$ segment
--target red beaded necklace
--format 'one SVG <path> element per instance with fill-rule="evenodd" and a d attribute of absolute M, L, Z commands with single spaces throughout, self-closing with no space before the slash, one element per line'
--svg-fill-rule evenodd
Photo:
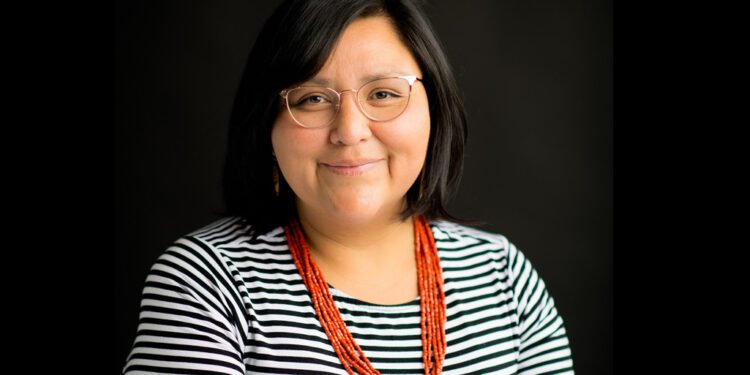
<path fill-rule="evenodd" d="M 414 225 L 417 271 L 421 313 L 421 324 L 424 371 L 424 375 L 436 375 L 441 373 L 447 345 L 445 334 L 446 310 L 442 275 L 436 245 L 427 221 L 423 216 L 414 216 Z M 321 272 L 312 259 L 300 225 L 295 219 L 285 227 L 286 238 L 295 263 L 310 294 L 317 316 L 345 370 L 350 374 L 355 374 L 355 370 L 360 374 L 380 374 L 372 365 L 347 328 L 336 306 Z"/>

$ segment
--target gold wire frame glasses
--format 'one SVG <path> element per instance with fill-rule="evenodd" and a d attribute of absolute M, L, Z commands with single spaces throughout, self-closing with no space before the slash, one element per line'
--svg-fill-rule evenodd
<path fill-rule="evenodd" d="M 356 96 L 356 102 L 361 112 L 371 120 L 381 122 L 393 120 L 404 112 L 408 105 L 414 82 L 422 79 L 413 75 L 404 75 L 378 78 L 368 82 L 357 89 L 338 91 L 332 88 L 319 86 L 299 86 L 294 88 L 282 90 L 279 95 L 285 100 L 287 110 L 294 121 L 299 125 L 306 128 L 321 128 L 330 125 L 334 120 L 340 108 L 343 92 L 352 91 Z"/>

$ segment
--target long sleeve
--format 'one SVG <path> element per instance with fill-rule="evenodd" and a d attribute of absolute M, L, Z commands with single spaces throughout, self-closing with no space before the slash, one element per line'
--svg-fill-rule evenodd
<path fill-rule="evenodd" d="M 562 317 L 558 313 L 553 299 L 545 288 L 545 284 L 526 257 L 513 244 L 509 244 L 509 268 L 519 321 L 520 347 L 520 355 L 518 361 L 519 374 L 574 374 L 571 352 Z"/>
<path fill-rule="evenodd" d="M 231 275 L 219 254 L 196 238 L 186 237 L 177 241 L 158 258 L 148 274 L 143 291 L 136 337 L 122 374 L 228 374 L 245 375 L 242 352 L 242 328 L 238 322 L 238 295 L 232 288 Z"/>

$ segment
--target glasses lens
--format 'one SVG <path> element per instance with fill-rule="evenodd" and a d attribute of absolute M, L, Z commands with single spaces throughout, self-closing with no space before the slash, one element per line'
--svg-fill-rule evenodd
<path fill-rule="evenodd" d="M 372 118 L 378 121 L 387 121 L 398 117 L 406 108 L 409 100 L 411 88 L 407 80 L 400 78 L 385 78 L 368 83 L 359 90 L 358 95 L 358 99 L 363 110 Z"/>
<path fill-rule="evenodd" d="M 336 113 L 337 100 L 338 100 L 336 93 L 326 88 L 318 87 L 299 87 L 288 91 L 287 98 L 288 107 L 293 118 L 306 127 L 320 127 L 328 125 L 333 119 Z"/>

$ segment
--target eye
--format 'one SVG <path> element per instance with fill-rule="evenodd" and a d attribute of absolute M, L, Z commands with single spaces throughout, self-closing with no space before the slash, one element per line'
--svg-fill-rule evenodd
<path fill-rule="evenodd" d="M 387 99 L 393 97 L 398 97 L 399 95 L 386 91 L 376 91 L 371 94 L 371 98 L 380 100 Z"/>
<path fill-rule="evenodd" d="M 321 104 L 329 101 L 325 96 L 317 95 L 310 95 L 296 102 L 295 105 L 316 104 Z"/>

